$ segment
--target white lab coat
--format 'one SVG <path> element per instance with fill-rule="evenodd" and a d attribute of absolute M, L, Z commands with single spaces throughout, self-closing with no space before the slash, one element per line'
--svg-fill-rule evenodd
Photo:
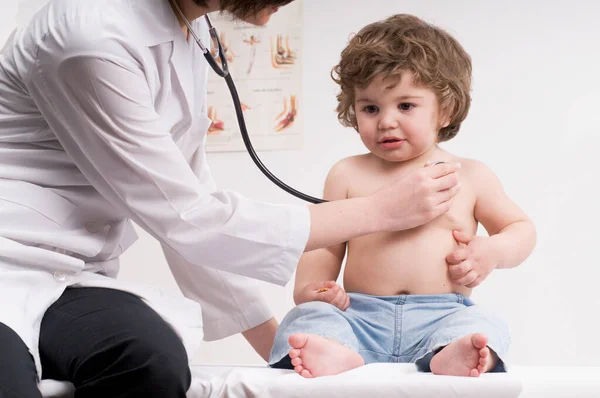
<path fill-rule="evenodd" d="M 15 330 L 29 347 L 41 375 L 38 347 L 39 329 L 45 311 L 69 285 L 108 287 L 131 292 L 143 298 L 176 328 L 191 356 L 201 339 L 214 340 L 254 327 L 270 318 L 270 312 L 250 277 L 282 285 L 288 281 L 307 242 L 311 222 L 306 206 L 276 205 L 252 201 L 230 192 L 217 192 L 205 158 L 205 135 L 210 122 L 206 115 L 206 82 L 208 67 L 195 43 L 186 41 L 167 0 L 52 0 L 9 42 L 0 58 L 0 301 L 0 321 Z M 161 242 L 173 274 L 187 299 L 157 290 L 116 280 L 119 257 L 136 239 L 131 219 Z M 209 41 L 204 21 L 193 23 L 207 45 Z"/>

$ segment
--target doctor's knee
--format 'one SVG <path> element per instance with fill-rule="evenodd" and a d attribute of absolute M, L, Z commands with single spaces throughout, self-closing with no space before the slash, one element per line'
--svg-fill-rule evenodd
<path fill-rule="evenodd" d="M 177 337 L 165 339 L 163 342 L 157 340 L 150 343 L 143 340 L 138 340 L 131 343 L 127 350 L 129 353 L 129 361 L 125 365 L 135 371 L 139 371 L 148 385 L 148 392 L 153 393 L 160 392 L 169 396 L 177 397 L 186 392 L 189 388 L 191 384 L 191 374 L 187 354 L 183 345 L 179 339 Z"/>

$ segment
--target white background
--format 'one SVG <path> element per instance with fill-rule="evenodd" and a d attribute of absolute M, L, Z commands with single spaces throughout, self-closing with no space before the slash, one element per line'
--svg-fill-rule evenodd
<path fill-rule="evenodd" d="M 504 183 L 506 191 L 529 213 L 537 226 L 539 242 L 533 255 L 520 268 L 495 272 L 474 294 L 474 299 L 500 313 L 511 325 L 513 334 L 512 363 L 523 365 L 596 365 L 600 355 L 600 345 L 596 343 L 598 332 L 600 263 L 597 258 L 600 214 L 598 207 L 598 147 L 600 143 L 600 27 L 600 3 L 586 0 L 560 1 L 530 1 L 428 0 L 413 1 L 381 0 L 366 2 L 362 0 L 305 0 L 305 45 L 304 82 L 305 142 L 302 150 L 262 153 L 262 160 L 275 174 L 297 188 L 319 196 L 326 173 L 338 159 L 364 151 L 355 131 L 339 126 L 334 110 L 337 88 L 328 76 L 350 34 L 366 24 L 396 13 L 411 13 L 447 29 L 457 37 L 472 57 L 474 68 L 473 107 L 458 137 L 443 146 L 456 154 L 481 160 L 493 169 Z M 295 202 L 257 172 L 246 153 L 209 154 L 212 170 L 220 187 L 239 191 L 252 198 L 281 202 Z M 121 277 L 160 285 L 177 291 L 157 243 L 142 232 L 140 241 L 123 256 Z M 239 335 L 219 342 L 205 344 L 194 359 L 195 363 L 232 364 L 262 364 L 261 360 Z M 264 285 L 264 294 L 270 299 L 275 316 L 280 320 L 292 306 L 290 283 L 285 289 Z M 4 41 L 14 26 L 17 7 L 12 0 L 0 0 L 0 42 Z M 41 0 L 22 1 L 24 15 Z"/>

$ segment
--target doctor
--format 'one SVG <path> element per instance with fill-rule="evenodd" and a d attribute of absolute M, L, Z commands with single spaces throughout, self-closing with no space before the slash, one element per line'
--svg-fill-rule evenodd
<path fill-rule="evenodd" d="M 369 197 L 307 206 L 270 204 L 253 201 L 231 192 L 217 191 L 205 159 L 205 135 L 210 122 L 206 115 L 207 64 L 193 41 L 186 41 L 187 33 L 168 0 L 51 0 L 6 46 L 0 60 L 0 299 L 0 397 L 40 398 L 36 383 L 41 378 L 69 380 L 77 387 L 76 398 L 109 397 L 184 397 L 190 383 L 188 358 L 203 340 L 219 339 L 241 331 L 261 356 L 267 358 L 277 324 L 251 280 L 256 279 L 282 285 L 289 281 L 301 252 L 335 244 L 364 234 L 407 229 L 421 225 L 447 211 L 457 190 L 457 165 L 444 165 L 420 169 Z M 132 220 L 161 242 L 170 267 L 186 298 L 172 297 L 158 290 L 117 280 L 119 256 L 136 240 Z M 285 0 L 180 0 L 180 5 L 205 44 L 210 42 L 202 14 L 222 9 L 252 24 L 263 25 Z"/>

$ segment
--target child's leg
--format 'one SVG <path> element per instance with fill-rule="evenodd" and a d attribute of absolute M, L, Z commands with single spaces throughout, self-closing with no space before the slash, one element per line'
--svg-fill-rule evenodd
<path fill-rule="evenodd" d="M 306 377 L 313 377 L 337 374 L 365 364 L 363 358 L 358 354 L 359 344 L 351 326 L 346 318 L 347 314 L 334 306 L 323 302 L 309 302 L 296 307 L 290 311 L 282 321 L 278 329 L 270 357 L 269 365 L 278 368 L 294 368 L 297 372 Z"/>
<path fill-rule="evenodd" d="M 510 341 L 509 330 L 505 323 L 496 317 L 485 312 L 477 306 L 473 306 L 469 299 L 465 299 L 468 306 L 442 319 L 435 330 L 429 337 L 427 343 L 428 350 L 426 354 L 417 359 L 416 363 L 420 370 L 431 371 L 436 374 L 463 376 L 478 376 L 482 373 L 489 372 L 505 372 L 505 361 Z"/>

